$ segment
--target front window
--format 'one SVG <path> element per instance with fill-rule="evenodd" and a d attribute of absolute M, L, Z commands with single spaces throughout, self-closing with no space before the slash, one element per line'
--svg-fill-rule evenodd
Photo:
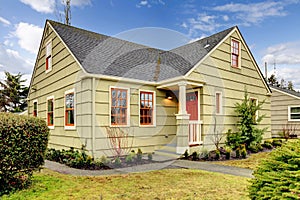
<path fill-rule="evenodd" d="M 238 46 L 240 45 L 238 41 L 234 40 L 232 40 L 231 43 L 231 56 L 232 60 L 231 61 L 232 67 L 240 68 L 239 63 L 240 56 L 239 53 L 240 55 L 239 51 L 240 47 Z"/>
<path fill-rule="evenodd" d="M 154 114 L 153 116 L 154 100 L 154 94 L 153 92 L 149 92 L 141 91 L 140 94 L 140 125 L 153 125 L 153 121 Z"/>
<path fill-rule="evenodd" d="M 289 106 L 289 114 L 288 118 L 289 116 L 289 121 L 300 121 L 300 106 Z"/>
<path fill-rule="evenodd" d="M 74 92 L 69 92 L 71 93 L 66 93 L 65 96 L 65 126 L 73 126 L 75 125 L 74 110 Z"/>
<path fill-rule="evenodd" d="M 47 120 L 48 126 L 54 126 L 54 99 L 55 98 L 51 97 L 47 99 Z"/>
<path fill-rule="evenodd" d="M 37 102 L 38 101 L 34 101 L 33 104 L 33 116 L 36 117 L 37 117 L 37 111 L 38 113 L 37 105 L 38 107 Z"/>
<path fill-rule="evenodd" d="M 111 88 L 111 125 L 127 125 L 128 121 L 127 117 L 128 115 L 128 90 L 126 89 L 115 88 Z"/>
<path fill-rule="evenodd" d="M 221 102 L 222 104 L 221 100 L 222 102 L 221 98 L 222 96 L 220 92 L 216 92 L 215 95 L 215 100 L 216 112 L 215 110 L 216 114 L 221 114 L 222 112 L 222 107 Z"/>
<path fill-rule="evenodd" d="M 46 48 L 46 61 L 45 59 L 46 67 L 46 72 L 48 72 L 52 70 L 52 45 L 51 41 L 47 43 Z"/>
<path fill-rule="evenodd" d="M 258 104 L 258 100 L 256 98 L 252 98 L 251 96 L 250 100 L 251 104 L 255 106 L 259 105 Z M 253 122 L 256 123 L 258 118 L 258 109 L 253 115 L 253 116 L 252 119 L 253 117 Z"/>

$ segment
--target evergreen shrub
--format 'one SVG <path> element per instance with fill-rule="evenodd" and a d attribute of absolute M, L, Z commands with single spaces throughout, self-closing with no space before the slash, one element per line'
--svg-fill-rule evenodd
<path fill-rule="evenodd" d="M 0 196 L 13 190 L 20 189 L 27 186 L 30 182 L 33 171 L 38 170 L 42 164 L 43 165 L 48 142 L 49 130 L 45 121 L 39 118 L 25 116 L 21 116 L 9 113 L 0 113 Z"/>
<path fill-rule="evenodd" d="M 254 200 L 259 199 L 300 199 L 300 140 L 294 142 L 289 142 L 276 149 L 271 152 L 269 157 L 261 163 L 258 167 L 254 172 L 254 178 L 250 181 L 249 194 L 250 198 Z"/>

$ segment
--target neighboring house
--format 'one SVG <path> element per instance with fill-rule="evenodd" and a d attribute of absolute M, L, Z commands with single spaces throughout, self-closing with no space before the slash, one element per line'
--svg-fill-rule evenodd
<path fill-rule="evenodd" d="M 281 133 L 285 130 L 289 130 L 293 134 L 295 134 L 300 135 L 300 93 L 283 88 L 275 86 L 270 86 L 272 91 L 271 104 L 271 124 L 272 136 L 275 137 L 282 137 Z"/>
<path fill-rule="evenodd" d="M 238 28 L 233 27 L 205 38 L 168 51 L 156 49 L 88 31 L 48 20 L 46 22 L 31 81 L 28 102 L 28 113 L 45 119 L 51 131 L 49 146 L 56 148 L 80 147 L 84 144 L 92 156 L 111 155 L 111 142 L 108 138 L 107 127 L 119 127 L 129 133 L 131 141 L 127 143 L 134 148 L 141 148 L 143 152 L 153 152 L 167 145 L 179 154 L 183 153 L 187 149 L 212 148 L 215 134 L 224 134 L 229 129 L 234 129 L 237 121 L 234 111 L 234 104 L 243 100 L 245 86 L 254 102 L 266 100 L 260 113 L 266 115 L 260 127 L 269 127 L 265 137 L 270 138 L 270 96 L 271 92 Z"/>

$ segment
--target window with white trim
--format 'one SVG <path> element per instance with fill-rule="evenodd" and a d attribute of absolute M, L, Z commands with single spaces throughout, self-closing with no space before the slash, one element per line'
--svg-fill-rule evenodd
<path fill-rule="evenodd" d="M 34 100 L 33 103 L 33 111 L 32 115 L 35 117 L 37 117 L 38 113 L 38 104 L 37 100 Z"/>
<path fill-rule="evenodd" d="M 251 97 L 250 98 L 250 103 L 253 105 L 258 106 L 258 102 L 257 98 Z M 258 110 L 256 110 L 256 111 L 252 118 L 253 118 L 253 122 L 256 123 L 258 118 Z"/>
<path fill-rule="evenodd" d="M 291 121 L 300 121 L 300 105 L 298 106 L 289 106 L 288 109 L 288 120 Z"/>
<path fill-rule="evenodd" d="M 231 66 L 236 68 L 240 68 L 240 42 L 234 39 L 232 39 L 231 42 Z"/>
<path fill-rule="evenodd" d="M 215 95 L 215 110 L 216 108 L 215 112 L 217 115 L 222 114 L 222 93 L 220 92 L 216 92 Z"/>
<path fill-rule="evenodd" d="M 110 90 L 111 98 L 110 96 L 111 104 L 111 109 L 110 107 L 111 113 L 110 111 L 111 117 L 110 116 L 111 121 L 111 125 L 114 126 L 120 126 L 128 125 L 129 123 L 129 100 L 128 95 L 129 91 L 128 89 L 120 88 L 110 88 L 111 92 Z"/>
<path fill-rule="evenodd" d="M 140 91 L 140 125 L 155 125 L 155 115 L 154 111 L 155 107 L 155 93 L 150 91 Z"/>
<path fill-rule="evenodd" d="M 75 100 L 74 89 L 70 90 L 65 92 L 65 127 L 68 128 L 74 128 L 75 126 Z"/>
<path fill-rule="evenodd" d="M 47 121 L 48 127 L 54 128 L 54 97 L 52 96 L 50 97 L 48 97 L 47 100 Z"/>
<path fill-rule="evenodd" d="M 46 48 L 46 55 L 45 66 L 46 64 L 45 70 L 46 68 L 46 73 L 52 70 L 52 41 L 50 40 L 46 45 L 45 50 Z"/>

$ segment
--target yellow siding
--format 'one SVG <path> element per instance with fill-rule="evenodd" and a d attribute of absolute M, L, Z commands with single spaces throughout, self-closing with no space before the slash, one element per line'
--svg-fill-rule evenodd
<path fill-rule="evenodd" d="M 297 99 L 297 98 L 287 94 L 283 92 L 279 92 L 276 90 L 272 90 L 271 105 L 271 113 L 272 135 L 276 137 L 280 136 L 280 134 L 285 126 L 287 124 L 296 128 L 296 133 L 298 133 L 299 135 L 300 129 L 300 122 L 294 121 L 288 121 L 288 106 L 300 106 L 300 99 Z"/>
<path fill-rule="evenodd" d="M 267 95 L 268 90 L 255 66 L 255 63 L 251 60 L 251 56 L 247 51 L 245 46 L 241 43 L 241 68 L 239 69 L 231 67 L 231 62 L 230 47 L 231 37 L 228 37 L 216 50 L 212 52 L 210 56 L 204 60 L 200 65 L 194 69 L 189 76 L 191 78 L 200 80 L 206 83 L 201 91 L 201 119 L 203 122 L 202 134 L 203 132 L 204 145 L 212 145 L 214 130 L 215 118 L 214 120 L 215 104 L 215 92 L 222 92 L 222 105 L 223 111 L 222 115 L 216 115 L 217 132 L 222 133 L 226 133 L 230 129 L 235 130 L 235 125 L 238 119 L 235 115 L 234 108 L 235 103 L 243 101 L 244 96 L 244 88 L 246 87 L 250 97 L 254 97 L 261 101 L 265 100 L 263 107 L 259 114 L 266 116 L 260 125 L 261 129 L 267 126 L 268 130 L 265 135 L 265 138 L 271 138 L 271 130 L 270 126 L 271 122 L 270 101 L 270 96 Z M 232 37 L 237 38 L 242 41 L 238 34 L 234 33 Z"/>
<path fill-rule="evenodd" d="M 80 67 L 54 31 L 50 27 L 48 35 L 44 35 L 41 44 L 40 52 L 38 54 L 31 84 L 31 88 L 35 88 L 36 90 L 31 89 L 28 102 L 28 111 L 31 116 L 33 109 L 33 100 L 38 100 L 38 116 L 46 120 L 47 112 L 46 114 L 47 106 L 46 102 L 48 96 L 54 96 L 54 129 L 50 129 L 50 134 L 49 147 L 62 148 L 66 148 L 73 147 L 80 148 L 83 143 L 78 132 L 78 126 L 76 130 L 64 130 L 64 99 L 65 91 L 72 89 L 75 89 L 75 98 L 78 96 L 76 88 L 76 84 L 78 84 L 79 79 L 79 75 L 81 71 Z M 52 39 L 52 70 L 46 74 L 45 59 L 45 44 Z M 75 107 L 75 112 L 78 112 L 77 105 Z M 79 118 L 75 120 L 79 123 Z M 77 99 L 74 100 L 77 104 Z"/>

